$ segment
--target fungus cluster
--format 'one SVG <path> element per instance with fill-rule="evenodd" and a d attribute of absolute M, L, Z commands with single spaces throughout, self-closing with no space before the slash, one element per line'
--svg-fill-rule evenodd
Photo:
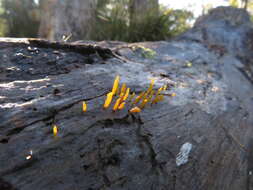
<path fill-rule="evenodd" d="M 164 100 L 164 96 L 161 92 L 166 91 L 167 87 L 167 85 L 160 87 L 157 91 L 153 89 L 155 81 L 156 80 L 152 79 L 151 80 L 149 87 L 146 91 L 141 92 L 140 94 L 136 95 L 135 92 L 131 92 L 130 88 L 127 88 L 127 86 L 124 82 L 120 88 L 120 77 L 116 76 L 113 84 L 112 89 L 109 93 L 107 93 L 105 101 L 103 107 L 104 109 L 108 109 L 113 102 L 112 111 L 115 112 L 124 109 L 126 106 L 126 104 L 129 104 L 130 110 L 129 108 L 129 113 L 138 113 L 142 111 L 148 104 L 151 105 L 155 104 L 163 100 Z M 82 103 L 82 111 L 85 112 L 87 111 L 87 105 L 84 100 Z M 58 130 L 57 126 L 55 124 L 53 127 L 53 132 L 54 136 L 57 136 Z M 173 92 L 171 96 L 177 95 Z"/>
<path fill-rule="evenodd" d="M 165 85 L 159 88 L 156 92 L 153 88 L 155 82 L 154 79 L 151 79 L 151 82 L 148 89 L 147 90 L 142 92 L 138 95 L 135 95 L 135 92 L 132 92 L 130 96 L 130 88 L 127 88 L 126 84 L 124 82 L 121 87 L 120 89 L 120 85 L 119 82 L 121 77 L 117 76 L 116 75 L 111 92 L 108 93 L 105 100 L 104 105 L 104 109 L 108 109 L 113 101 L 114 96 L 115 98 L 115 102 L 112 108 L 113 111 L 121 110 L 124 109 L 125 105 L 129 102 L 131 109 L 128 111 L 131 113 L 135 113 L 139 112 L 143 109 L 149 104 L 151 105 L 159 102 L 163 100 L 164 98 L 164 94 L 163 96 L 162 91 L 164 91 L 167 89 L 167 85 Z"/>

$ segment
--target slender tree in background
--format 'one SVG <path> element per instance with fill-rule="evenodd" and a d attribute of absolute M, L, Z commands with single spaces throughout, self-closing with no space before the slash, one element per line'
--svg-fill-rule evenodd
<path fill-rule="evenodd" d="M 39 32 L 39 36 L 52 40 L 61 40 L 63 36 L 71 35 L 72 40 L 89 39 L 91 32 L 91 24 L 95 16 L 96 0 L 44 0 L 41 1 L 42 15 L 40 28 Z"/>
<path fill-rule="evenodd" d="M 244 7 L 242 7 L 246 10 L 247 10 L 248 4 L 248 0 L 243 0 L 244 2 Z"/>

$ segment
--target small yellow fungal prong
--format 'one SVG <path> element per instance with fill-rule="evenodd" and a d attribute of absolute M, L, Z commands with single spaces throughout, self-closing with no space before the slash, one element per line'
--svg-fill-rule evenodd
<path fill-rule="evenodd" d="M 163 100 L 164 100 L 164 95 L 159 95 L 157 98 L 156 102 L 155 103 L 159 102 Z"/>
<path fill-rule="evenodd" d="M 127 84 L 123 83 L 121 89 L 121 93 L 125 94 L 126 90 L 126 85 Z"/>
<path fill-rule="evenodd" d="M 174 97 L 176 96 L 176 93 L 172 93 L 171 96 Z"/>
<path fill-rule="evenodd" d="M 83 112 L 86 112 L 87 110 L 87 103 L 86 105 L 85 101 L 83 101 Z"/>
<path fill-rule="evenodd" d="M 142 110 L 148 102 L 148 99 L 144 99 L 141 104 L 140 107 Z"/>
<path fill-rule="evenodd" d="M 148 102 L 150 102 L 155 92 L 156 91 L 152 90 L 148 98 Z"/>
<path fill-rule="evenodd" d="M 56 125 L 54 125 L 53 128 L 53 134 L 56 138 L 58 131 L 58 129 Z"/>
<path fill-rule="evenodd" d="M 133 92 L 130 97 L 129 100 L 131 102 L 135 95 L 135 92 Z"/>
<path fill-rule="evenodd" d="M 151 82 L 149 87 L 147 91 L 147 93 L 150 93 L 152 91 L 154 83 L 155 83 L 155 80 L 153 79 L 151 79 Z"/>
<path fill-rule="evenodd" d="M 123 99 L 124 95 L 124 93 L 120 93 L 120 96 L 119 97 Z"/>
<path fill-rule="evenodd" d="M 133 104 L 137 104 L 142 98 L 144 96 L 145 92 L 141 92 L 143 93 L 140 93 L 140 95 L 136 97 L 136 98 L 133 103 Z"/>
<path fill-rule="evenodd" d="M 120 77 L 118 76 L 116 76 L 114 82 L 113 87 L 111 93 L 112 91 L 112 96 L 116 94 L 119 84 Z"/>
<path fill-rule="evenodd" d="M 158 89 L 158 93 L 160 93 L 163 89 L 163 87 L 161 87 Z"/>
<path fill-rule="evenodd" d="M 104 106 L 105 109 L 109 107 L 112 100 L 113 94 L 112 92 L 111 92 L 107 94 L 107 97 L 105 101 Z"/>
<path fill-rule="evenodd" d="M 160 87 L 157 92 L 155 97 L 154 98 L 152 102 L 152 104 L 157 103 L 158 97 L 160 93 L 163 89 L 163 87 Z"/>
<path fill-rule="evenodd" d="M 130 88 L 127 88 L 126 92 L 123 98 L 123 101 L 127 100 L 128 97 L 130 92 Z"/>
<path fill-rule="evenodd" d="M 163 86 L 163 91 L 166 91 L 167 89 L 167 84 Z"/>
<path fill-rule="evenodd" d="M 144 101 L 147 97 L 149 93 L 150 92 L 145 92 L 142 98 L 143 100 Z"/>
<path fill-rule="evenodd" d="M 113 109 L 113 111 L 116 111 L 118 108 L 120 104 L 121 100 L 121 98 L 118 98 L 115 103 Z"/>
<path fill-rule="evenodd" d="M 139 107 L 135 107 L 129 110 L 131 111 L 128 112 L 133 113 L 137 113 L 141 112 L 141 109 Z"/>
<path fill-rule="evenodd" d="M 120 93 L 120 88 L 117 88 L 116 95 L 118 95 L 119 97 Z"/>
<path fill-rule="evenodd" d="M 121 110 L 124 108 L 125 104 L 125 102 L 123 102 L 119 105 L 118 109 Z"/>

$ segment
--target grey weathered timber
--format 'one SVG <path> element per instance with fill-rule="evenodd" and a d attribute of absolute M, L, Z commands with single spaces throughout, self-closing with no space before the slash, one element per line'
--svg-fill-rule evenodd
<path fill-rule="evenodd" d="M 193 28 L 172 41 L 148 42 L 130 44 L 119 42 L 82 42 L 70 43 L 50 42 L 33 39 L 0 39 L 0 190 L 14 189 L 21 190 L 167 190 L 253 190 L 253 103 L 252 56 L 253 29 L 247 13 L 240 9 L 220 7 L 212 10 L 209 14 L 198 19 Z M 132 90 L 138 93 L 148 88 L 151 77 L 156 80 L 154 88 L 157 89 L 164 84 L 168 84 L 164 101 L 152 106 L 147 106 L 141 113 L 129 114 L 130 103 L 124 110 L 115 112 L 102 109 L 106 93 L 110 92 L 115 75 L 121 75 L 121 85 L 124 81 Z M 142 47 L 153 49 L 155 55 L 149 57 Z M 52 125 L 58 125 L 58 136 L 54 137 L 52 131 Z M 82 112 L 82 100 L 87 102 L 88 112 Z M 170 95 L 176 93 L 175 98 Z"/>

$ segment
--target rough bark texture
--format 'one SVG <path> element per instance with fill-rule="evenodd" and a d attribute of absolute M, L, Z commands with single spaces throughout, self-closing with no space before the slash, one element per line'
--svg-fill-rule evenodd
<path fill-rule="evenodd" d="M 84 39 L 89 39 L 91 30 L 91 24 L 94 17 L 96 5 L 96 0 L 70 0 L 72 1 L 66 0 L 42 0 L 41 4 L 43 10 L 42 14 L 42 18 L 39 32 L 39 36 L 45 38 L 52 40 L 61 40 L 63 36 L 67 36 L 71 35 L 71 40 Z"/>
<path fill-rule="evenodd" d="M 253 30 L 248 16 L 243 10 L 221 7 L 213 10 L 210 14 L 199 19 L 194 27 L 176 40 L 170 41 L 130 44 L 111 42 L 102 42 L 89 45 L 80 42 L 71 44 L 52 43 L 36 40 L 12 40 L 2 39 L 0 43 L 0 59 L 1 63 L 0 88 L 0 189 L 35 190 L 79 189 L 94 190 L 190 190 L 253 190 L 253 137 L 253 85 L 251 67 Z M 121 80 L 138 93 L 148 86 L 149 78 L 156 78 L 156 89 L 166 83 L 170 85 L 165 94 L 176 93 L 176 97 L 166 96 L 164 101 L 151 107 L 147 107 L 139 114 L 129 115 L 126 109 L 115 113 L 102 109 L 105 95 L 111 88 L 112 82 L 116 74 L 121 75 Z M 151 59 L 143 58 L 141 49 L 131 47 L 141 45 L 154 50 L 157 54 Z M 54 138 L 52 132 L 53 123 L 59 127 L 58 137 Z M 84 114 L 81 109 L 83 99 L 88 103 L 88 111 Z M 32 149 L 31 159 L 25 159 L 31 154 Z"/>

